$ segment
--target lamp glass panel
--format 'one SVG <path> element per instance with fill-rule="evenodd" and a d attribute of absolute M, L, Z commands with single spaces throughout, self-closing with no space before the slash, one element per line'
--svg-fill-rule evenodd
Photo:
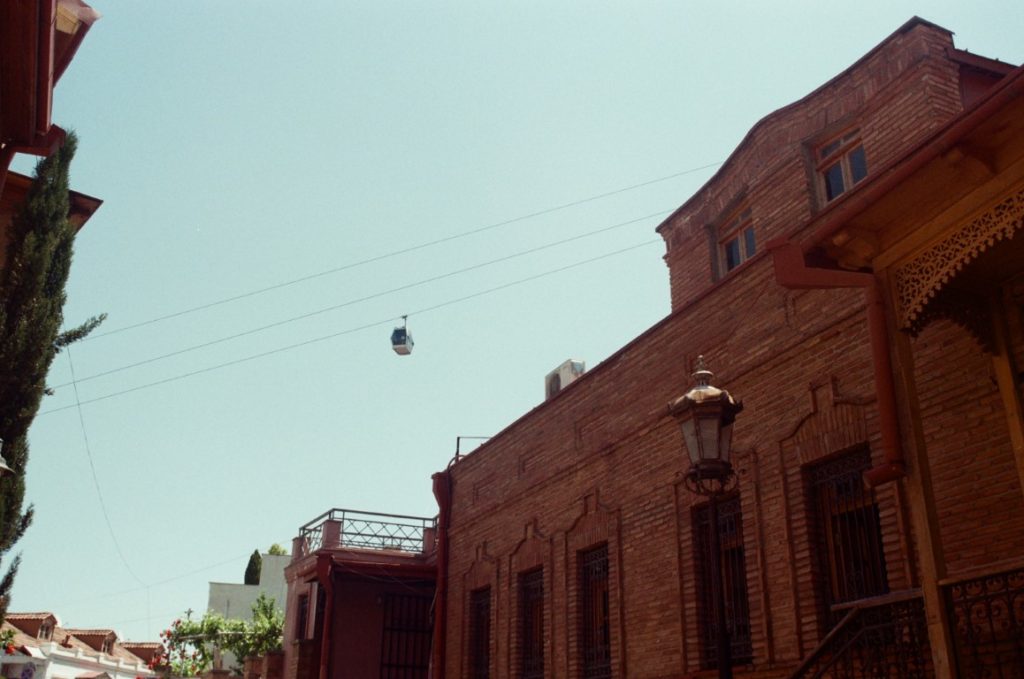
<path fill-rule="evenodd" d="M 691 464 L 696 464 L 700 458 L 700 447 L 696 430 L 695 418 L 690 417 L 681 421 L 680 425 Z"/>
<path fill-rule="evenodd" d="M 699 431 L 699 438 L 701 449 L 701 458 L 704 460 L 717 460 L 719 456 L 718 446 L 719 440 L 719 414 L 717 410 L 711 413 L 702 413 L 697 415 Z"/>
<path fill-rule="evenodd" d="M 721 460 L 727 463 L 731 463 L 731 443 L 733 428 L 733 423 L 722 427 L 720 440 L 721 442 Z"/>

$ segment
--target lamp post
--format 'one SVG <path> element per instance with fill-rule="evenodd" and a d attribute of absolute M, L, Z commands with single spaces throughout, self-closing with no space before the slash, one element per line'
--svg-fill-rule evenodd
<path fill-rule="evenodd" d="M 711 564 L 710 565 L 717 632 L 717 657 L 718 675 L 720 679 L 732 679 L 731 648 L 725 613 L 725 595 L 723 581 L 718 515 L 718 501 L 735 487 L 736 479 L 731 462 L 732 425 L 743 406 L 726 391 L 710 385 L 713 375 L 705 366 L 703 356 L 699 356 L 696 371 L 692 374 L 697 384 L 683 395 L 669 404 L 669 411 L 679 424 L 690 461 L 690 467 L 685 477 L 686 486 L 693 492 L 709 499 Z"/>

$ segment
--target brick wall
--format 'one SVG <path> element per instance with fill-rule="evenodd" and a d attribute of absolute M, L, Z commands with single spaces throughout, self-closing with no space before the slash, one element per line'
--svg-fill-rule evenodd
<path fill-rule="evenodd" d="M 675 676 L 700 669 L 691 511 L 699 500 L 684 489 L 680 477 L 687 467 L 680 434 L 665 405 L 691 385 L 689 370 L 698 351 L 715 350 L 708 358 L 719 382 L 747 404 L 736 425 L 737 464 L 756 668 L 765 671 L 794 664 L 817 642 L 819 625 L 801 475 L 803 465 L 861 443 L 879 449 L 862 293 L 853 291 L 790 293 L 773 284 L 770 260 L 763 257 L 751 263 L 743 276 L 721 286 L 698 304 L 672 316 L 453 468 L 448 677 L 465 677 L 468 593 L 487 582 L 495 595 L 491 658 L 497 677 L 511 677 L 515 662 L 516 574 L 541 564 L 550 590 L 545 609 L 552 677 L 576 676 L 575 622 L 577 554 L 593 544 L 608 543 L 611 581 L 612 654 L 617 676 L 647 677 Z M 905 540 L 893 487 L 879 493 L 891 589 L 903 589 L 913 577 L 904 555 Z"/>
<path fill-rule="evenodd" d="M 947 321 L 937 321 L 928 326 L 914 342 L 915 368 L 922 427 L 931 464 L 938 516 L 949 577 L 954 578 L 968 570 L 1024 553 L 1024 502 L 1008 432 L 1005 413 L 992 370 L 991 358 L 979 351 L 976 342 L 961 328 Z"/>

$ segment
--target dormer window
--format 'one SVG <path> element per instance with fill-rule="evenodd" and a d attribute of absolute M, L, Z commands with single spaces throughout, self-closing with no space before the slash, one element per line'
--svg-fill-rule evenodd
<path fill-rule="evenodd" d="M 110 654 L 112 650 L 112 640 L 107 639 L 102 642 L 101 652 L 103 653 Z"/>
<path fill-rule="evenodd" d="M 867 167 L 865 151 L 861 142 L 859 130 L 854 130 L 832 139 L 818 148 L 816 155 L 818 173 L 821 177 L 826 201 L 831 201 L 844 193 L 867 176 Z"/>
<path fill-rule="evenodd" d="M 38 634 L 38 638 L 41 640 L 52 640 L 53 626 L 47 623 L 43 623 L 40 627 Z"/>
<path fill-rule="evenodd" d="M 723 226 L 719 230 L 719 254 L 722 273 L 728 273 L 756 254 L 756 238 L 752 220 L 752 209 L 748 206 L 744 206 L 733 213 L 723 222 Z"/>

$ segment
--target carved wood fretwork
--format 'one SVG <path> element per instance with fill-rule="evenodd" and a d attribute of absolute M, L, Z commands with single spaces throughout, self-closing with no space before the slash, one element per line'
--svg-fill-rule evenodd
<path fill-rule="evenodd" d="M 915 336 L 930 322 L 937 318 L 946 318 L 963 326 L 987 349 L 991 350 L 991 334 L 985 306 L 965 299 L 963 295 L 945 288 L 964 267 L 998 242 L 1012 237 L 1017 231 L 1024 230 L 1024 189 L 1009 196 L 989 210 L 899 268 L 894 272 L 899 305 L 900 327 Z"/>
<path fill-rule="evenodd" d="M 958 325 L 969 333 L 985 351 L 991 354 L 996 353 L 992 319 L 987 301 L 979 296 L 953 288 L 946 288 L 938 292 L 919 316 L 912 327 L 905 329 L 914 337 L 934 320 L 945 319 Z"/>

